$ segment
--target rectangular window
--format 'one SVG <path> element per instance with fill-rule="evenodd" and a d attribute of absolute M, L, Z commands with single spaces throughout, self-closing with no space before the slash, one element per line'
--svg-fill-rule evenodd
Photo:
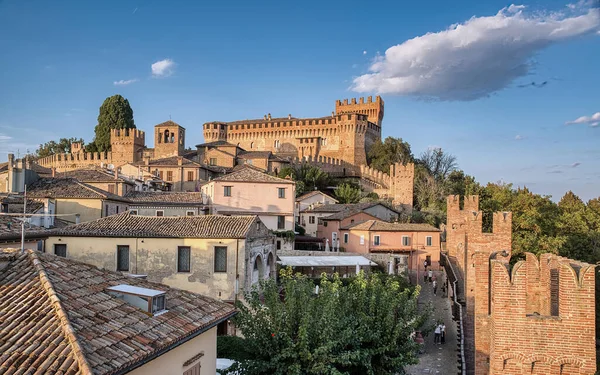
<path fill-rule="evenodd" d="M 344 243 L 347 244 L 349 240 L 349 235 L 348 233 L 344 233 Z"/>
<path fill-rule="evenodd" d="M 191 265 L 191 248 L 188 246 L 179 246 L 178 249 L 178 256 L 177 271 L 180 272 L 190 272 L 191 268 L 190 263 Z"/>
<path fill-rule="evenodd" d="M 195 216 L 195 211 L 191 210 L 187 210 L 189 211 L 186 211 L 186 216 Z"/>
<path fill-rule="evenodd" d="M 129 270 L 129 246 L 125 245 L 118 245 L 117 248 L 117 271 L 121 271 L 128 272 Z"/>
<path fill-rule="evenodd" d="M 360 238 L 360 245 L 364 245 L 365 241 L 364 235 L 361 235 Z"/>
<path fill-rule="evenodd" d="M 133 210 L 129 210 L 129 213 L 132 215 L 137 215 L 138 213 L 137 209 L 131 209 Z"/>
<path fill-rule="evenodd" d="M 218 246 L 214 248 L 214 272 L 227 272 L 227 247 Z"/>
<path fill-rule="evenodd" d="M 402 245 L 405 246 L 409 246 L 410 244 L 410 237 L 406 236 L 403 236 L 402 239 Z"/>
<path fill-rule="evenodd" d="M 65 244 L 55 244 L 54 247 L 54 254 L 61 257 L 66 257 L 67 253 L 67 245 Z"/>
<path fill-rule="evenodd" d="M 163 217 L 164 215 L 164 211 L 162 210 L 156 210 L 156 216 L 159 217 Z"/>
<path fill-rule="evenodd" d="M 375 235 L 373 238 L 373 244 L 376 245 L 380 245 L 380 237 L 379 235 Z"/>
<path fill-rule="evenodd" d="M 309 216 L 309 224 L 315 224 L 315 216 Z"/>
<path fill-rule="evenodd" d="M 276 243 L 276 249 L 279 250 L 281 249 L 281 240 L 277 240 Z"/>
<path fill-rule="evenodd" d="M 116 214 L 120 213 L 119 212 L 119 206 L 116 206 Z"/>
<path fill-rule="evenodd" d="M 431 236 L 427 236 L 426 239 L 426 245 L 428 246 L 432 246 L 432 238 Z"/>
<path fill-rule="evenodd" d="M 173 181 L 173 172 L 171 171 L 167 171 L 167 181 Z"/>
<path fill-rule="evenodd" d="M 326 227 L 328 226 L 328 221 L 323 221 L 323 226 Z"/>
<path fill-rule="evenodd" d="M 194 181 L 194 172 L 192 171 L 188 171 L 187 174 L 187 181 L 189 182 Z"/>
<path fill-rule="evenodd" d="M 108 187 L 108 192 L 112 194 L 115 194 L 115 185 L 113 184 L 109 184 Z"/>
<path fill-rule="evenodd" d="M 164 176 L 163 171 L 159 171 L 159 177 L 161 180 L 165 180 L 163 178 Z"/>
<path fill-rule="evenodd" d="M 107 203 L 105 206 L 105 217 L 108 216 L 109 216 L 109 206 Z"/>
<path fill-rule="evenodd" d="M 285 229 L 285 216 L 277 216 L 277 229 Z"/>
<path fill-rule="evenodd" d="M 224 186 L 224 196 L 229 197 L 231 197 L 232 186 Z"/>
<path fill-rule="evenodd" d="M 210 158 L 209 163 L 212 166 L 216 166 L 217 164 L 217 158 Z"/>
<path fill-rule="evenodd" d="M 278 198 L 282 199 L 285 198 L 285 188 L 278 188 Z"/>

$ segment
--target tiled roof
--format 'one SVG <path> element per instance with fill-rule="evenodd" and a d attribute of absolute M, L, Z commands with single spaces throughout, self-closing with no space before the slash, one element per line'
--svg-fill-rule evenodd
<path fill-rule="evenodd" d="M 358 214 L 361 213 L 368 215 L 374 219 L 376 219 L 376 217 L 375 216 L 364 211 L 364 210 L 357 207 L 352 207 L 333 214 L 325 217 L 322 217 L 321 220 L 330 221 L 338 221 L 346 219 Z"/>
<path fill-rule="evenodd" d="M 394 223 L 386 222 L 378 220 L 369 220 L 364 222 L 348 226 L 349 227 L 345 229 L 354 230 L 384 231 L 405 232 L 440 232 L 440 229 L 437 228 L 428 224 L 404 223 Z"/>
<path fill-rule="evenodd" d="M 166 238 L 245 238 L 252 224 L 257 220 L 256 216 L 229 216 L 213 215 L 174 217 L 164 217 L 132 215 L 128 212 L 113 215 L 93 221 L 78 224 L 54 231 L 53 234 L 59 236 L 123 237 Z"/>
<path fill-rule="evenodd" d="M 238 158 L 245 159 L 267 159 L 271 156 L 271 152 L 269 151 L 249 151 L 247 152 L 242 152 L 238 154 Z"/>
<path fill-rule="evenodd" d="M 182 166 L 201 166 L 200 164 L 192 160 L 183 157 L 175 156 L 163 158 L 158 159 L 150 160 L 148 165 L 157 166 L 179 166 L 179 158 L 182 158 Z M 140 162 L 135 165 L 145 165 L 145 162 Z"/>
<path fill-rule="evenodd" d="M 21 240 L 21 227 L 22 221 L 15 216 L 4 215 L 0 215 L 0 240 Z M 25 226 L 25 238 L 29 239 L 32 238 L 36 238 L 47 237 L 49 233 L 47 229 L 26 223 Z"/>
<path fill-rule="evenodd" d="M 52 174 L 52 169 L 50 168 L 44 167 L 34 162 L 31 162 L 30 165 L 29 169 L 35 172 L 41 177 L 50 177 Z"/>
<path fill-rule="evenodd" d="M 157 203 L 166 204 L 173 203 L 171 204 L 187 203 L 202 204 L 202 192 L 151 192 L 131 191 L 124 196 L 132 203 Z"/>
<path fill-rule="evenodd" d="M 34 198 L 87 198 L 108 199 L 121 201 L 124 199 L 119 196 L 89 185 L 72 178 L 42 178 L 27 187 L 27 196 Z"/>
<path fill-rule="evenodd" d="M 239 147 L 237 146 L 224 140 L 220 140 L 218 141 L 208 142 L 196 145 L 196 147 L 215 147 L 219 146 L 230 147 Z"/>
<path fill-rule="evenodd" d="M 296 198 L 296 201 L 299 202 L 305 199 L 318 195 L 323 195 L 332 200 L 336 202 L 338 201 L 334 198 L 318 190 L 314 190 L 300 196 Z"/>
<path fill-rule="evenodd" d="M 120 177 L 115 179 L 114 172 L 110 172 L 102 170 L 94 169 L 79 169 L 75 170 L 56 174 L 56 177 L 65 178 L 72 178 L 76 179 L 81 182 L 124 182 L 134 184 Z"/>
<path fill-rule="evenodd" d="M 8 170 L 8 162 L 3 162 L 5 163 L 0 163 L 0 173 Z"/>
<path fill-rule="evenodd" d="M 5 264 L 0 270 L 0 374 L 56 374 L 69 375 L 80 374 L 99 375 L 125 373 L 175 347 L 185 340 L 198 335 L 234 314 L 234 307 L 198 294 L 170 288 L 164 285 L 126 276 L 120 273 L 107 271 L 76 261 L 30 250 L 23 253 L 0 249 L 0 261 Z M 105 292 L 106 288 L 121 284 L 166 291 L 167 312 L 160 315 L 152 316 L 128 303 Z"/>
<path fill-rule="evenodd" d="M 164 122 L 159 124 L 155 125 L 155 127 L 162 126 L 182 126 L 178 124 L 171 120 L 168 120 Z"/>
<path fill-rule="evenodd" d="M 248 182 L 271 183 L 280 183 L 294 184 L 294 182 L 290 180 L 279 178 L 260 171 L 255 168 L 249 167 L 245 167 L 224 176 L 213 179 L 213 181 L 227 181 Z"/>
<path fill-rule="evenodd" d="M 23 202 L 24 200 L 22 195 L 9 195 L 1 199 L 1 203 L 4 205 L 7 205 L 8 213 L 23 213 Z M 34 213 L 44 207 L 44 203 L 29 199 L 28 198 L 26 208 L 26 213 Z"/>
<path fill-rule="evenodd" d="M 365 210 L 375 206 L 380 205 L 396 213 L 399 213 L 395 210 L 385 205 L 380 202 L 364 202 L 366 203 L 344 204 L 334 204 L 320 205 L 316 205 L 312 208 L 306 209 L 301 212 L 326 213 L 330 212 L 335 213 L 342 211 L 350 209 L 357 210 Z"/>

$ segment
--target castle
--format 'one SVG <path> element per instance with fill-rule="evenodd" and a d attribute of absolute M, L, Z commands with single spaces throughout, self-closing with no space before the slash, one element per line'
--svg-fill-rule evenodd
<path fill-rule="evenodd" d="M 525 253 L 525 258 L 510 267 L 512 239 L 512 214 L 508 212 L 493 213 L 493 233 L 485 233 L 482 229 L 482 213 L 479 209 L 479 196 L 465 196 L 462 210 L 458 196 L 449 196 L 447 200 L 447 248 L 449 257 L 462 278 L 459 288 L 466 306 L 466 319 L 464 329 L 467 374 L 482 375 L 544 374 L 549 375 L 594 375 L 596 370 L 595 329 L 595 289 L 594 266 L 550 254 L 543 254 L 538 258 L 530 253 Z"/>
<path fill-rule="evenodd" d="M 367 167 L 367 154 L 373 144 L 381 139 L 381 132 L 384 113 L 384 101 L 378 95 L 374 101 L 372 97 L 337 100 L 331 116 L 316 118 L 295 118 L 290 115 L 284 118 L 272 118 L 270 114 L 266 115 L 262 119 L 227 122 L 210 122 L 203 125 L 204 143 L 196 146 L 196 151 L 185 151 L 185 128 L 171 120 L 154 126 L 154 148 L 147 148 L 145 140 L 145 132 L 137 129 L 111 129 L 111 152 L 86 153 L 81 144 L 75 143 L 71 145 L 71 153 L 53 155 L 37 160 L 40 165 L 61 172 L 104 165 L 119 167 L 126 164 L 149 166 L 160 160 L 173 157 L 186 158 L 210 170 L 227 171 L 240 164 L 251 164 L 273 174 L 285 164 L 304 163 L 314 164 L 336 177 L 354 177 L 360 179 L 364 190 L 376 192 L 380 197 L 389 198 L 394 205 L 412 210 L 413 200 L 414 164 L 403 165 L 399 163 L 391 166 L 389 174 Z M 195 176 L 206 175 L 198 172 Z"/>

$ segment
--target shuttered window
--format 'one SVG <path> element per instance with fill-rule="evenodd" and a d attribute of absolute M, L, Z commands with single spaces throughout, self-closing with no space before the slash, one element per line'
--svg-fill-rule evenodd
<path fill-rule="evenodd" d="M 62 257 L 66 257 L 67 245 L 65 244 L 55 244 L 54 247 L 54 251 L 55 255 Z"/>
<path fill-rule="evenodd" d="M 121 271 L 128 272 L 129 270 L 129 246 L 125 245 L 118 245 L 117 248 L 117 271 Z"/>
<path fill-rule="evenodd" d="M 190 264 L 191 262 L 191 248 L 188 246 L 179 246 L 178 249 L 178 258 L 177 271 L 180 272 L 190 272 L 191 268 Z"/>
<path fill-rule="evenodd" d="M 214 250 L 214 272 L 227 272 L 227 247 L 217 246 Z"/>

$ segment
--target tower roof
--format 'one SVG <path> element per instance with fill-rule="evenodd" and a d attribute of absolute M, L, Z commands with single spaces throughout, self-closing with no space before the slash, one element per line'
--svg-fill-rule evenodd
<path fill-rule="evenodd" d="M 171 120 L 169 120 L 162 123 L 155 125 L 155 127 L 164 126 L 175 126 L 183 128 L 182 126 L 175 122 Z"/>

